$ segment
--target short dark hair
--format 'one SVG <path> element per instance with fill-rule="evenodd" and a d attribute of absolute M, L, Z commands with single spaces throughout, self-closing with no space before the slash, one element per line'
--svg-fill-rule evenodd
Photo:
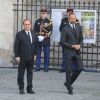
<path fill-rule="evenodd" d="M 69 16 L 71 15 L 75 15 L 76 17 L 76 14 L 74 13 L 70 13 Z"/>
<path fill-rule="evenodd" d="M 41 9 L 40 12 L 47 12 L 47 10 L 45 9 Z"/>
<path fill-rule="evenodd" d="M 26 19 L 23 20 L 23 26 L 25 21 L 30 21 L 30 25 L 31 24 L 31 20 L 26 18 Z"/>

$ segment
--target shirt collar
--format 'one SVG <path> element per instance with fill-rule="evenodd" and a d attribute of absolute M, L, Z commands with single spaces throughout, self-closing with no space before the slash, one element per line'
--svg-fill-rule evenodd
<path fill-rule="evenodd" d="M 73 28 L 73 25 L 75 29 L 75 24 L 73 24 L 69 23 L 72 28 Z"/>
<path fill-rule="evenodd" d="M 27 33 L 27 36 L 29 31 L 29 33 L 30 35 L 31 31 L 30 30 L 28 31 L 24 31 Z"/>

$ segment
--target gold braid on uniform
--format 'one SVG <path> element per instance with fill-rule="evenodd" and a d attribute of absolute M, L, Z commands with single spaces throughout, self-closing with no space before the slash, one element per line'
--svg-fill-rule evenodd
<path fill-rule="evenodd" d="M 49 18 L 50 23 L 49 21 L 48 25 L 44 26 L 46 25 L 42 25 L 41 27 L 44 31 L 48 33 L 48 31 L 44 28 L 47 28 L 51 26 L 52 24 L 52 22 Z"/>
<path fill-rule="evenodd" d="M 48 25 L 45 26 L 44 24 L 45 29 L 46 28 L 51 26 L 52 24 L 52 22 L 49 18 L 50 23 L 49 21 Z"/>

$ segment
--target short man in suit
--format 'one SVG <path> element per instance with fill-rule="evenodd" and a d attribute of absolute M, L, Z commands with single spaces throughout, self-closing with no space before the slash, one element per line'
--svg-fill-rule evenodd
<path fill-rule="evenodd" d="M 50 36 L 52 32 L 52 22 L 48 17 L 47 19 L 48 12 L 47 14 L 47 9 L 46 8 L 42 8 L 40 11 L 40 18 L 36 20 L 34 26 L 33 30 L 36 31 L 37 36 L 38 40 L 37 45 L 37 49 L 36 62 L 36 66 L 35 71 L 37 71 L 35 72 L 40 71 L 41 61 L 41 55 L 42 49 L 43 47 L 44 55 L 44 72 L 48 72 L 49 60 L 50 46 Z"/>
<path fill-rule="evenodd" d="M 36 93 L 32 90 L 33 84 L 32 86 L 33 71 L 34 56 L 36 51 L 36 37 L 34 32 L 32 31 L 31 30 L 31 21 L 29 19 L 25 19 L 23 22 L 24 29 L 16 34 L 16 36 L 14 45 L 14 49 L 16 60 L 17 65 L 18 63 L 18 76 L 17 80 L 19 88 L 19 92 L 20 94 L 24 94 L 25 93 L 24 90 L 24 78 L 25 68 L 27 71 L 27 93 L 34 94 Z"/>
<path fill-rule="evenodd" d="M 80 53 L 80 49 L 82 45 L 83 41 L 82 29 L 80 25 L 80 24 L 75 23 L 76 21 L 76 15 L 73 13 L 71 13 L 70 15 L 69 13 L 68 22 L 62 31 L 61 35 L 61 39 L 60 41 L 64 48 L 64 58 L 66 65 L 66 82 L 64 84 L 68 90 L 69 95 L 70 94 L 73 94 L 73 89 L 71 85 L 73 84 L 73 83 L 77 78 L 80 73 L 81 73 L 82 69 L 82 63 Z M 71 65 L 72 67 L 73 59 L 77 65 L 76 68 L 72 74 L 72 72 Z"/>

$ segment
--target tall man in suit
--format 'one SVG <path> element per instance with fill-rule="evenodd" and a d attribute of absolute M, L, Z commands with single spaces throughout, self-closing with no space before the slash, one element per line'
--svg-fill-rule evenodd
<path fill-rule="evenodd" d="M 68 22 L 68 15 L 71 13 L 73 13 L 73 9 L 69 8 L 70 9 L 67 9 L 66 13 L 66 17 L 61 20 L 61 25 L 60 23 L 59 31 L 62 32 L 62 30 L 66 25 Z M 65 72 L 65 68 L 64 55 L 64 49 L 62 45 L 62 61 L 61 70 L 59 71 L 60 73 Z"/>
<path fill-rule="evenodd" d="M 73 13 L 71 13 L 70 15 L 69 13 L 68 22 L 62 31 L 61 35 L 61 39 L 60 41 L 64 48 L 64 58 L 66 65 L 66 82 L 64 84 L 68 90 L 69 95 L 70 94 L 73 94 L 73 89 L 71 85 L 73 84 L 73 83 L 77 78 L 80 73 L 81 73 L 82 69 L 82 63 L 80 54 L 80 50 L 83 40 L 82 29 L 80 25 L 75 23 L 76 21 L 76 15 Z M 77 65 L 76 68 L 72 74 L 72 70 L 71 68 L 73 60 L 75 61 Z"/>
<path fill-rule="evenodd" d="M 24 94 L 25 93 L 24 90 L 24 78 L 25 68 L 27 71 L 27 93 L 33 94 L 35 93 L 32 89 L 33 84 L 32 86 L 33 71 L 34 56 L 36 51 L 36 37 L 34 32 L 32 31 L 31 30 L 31 21 L 29 19 L 25 19 L 23 22 L 24 29 L 16 34 L 16 36 L 14 46 L 14 50 L 16 59 L 16 63 L 18 63 L 18 76 L 17 80 L 19 88 L 19 92 L 20 94 Z"/>
<path fill-rule="evenodd" d="M 62 19 L 61 22 L 59 29 L 59 30 L 61 33 L 64 27 L 65 27 L 68 22 L 68 18 L 69 14 L 73 13 L 73 9 L 72 8 L 68 8 L 66 11 L 66 15 L 65 18 Z M 64 49 L 62 45 L 62 63 L 61 70 L 58 72 L 62 73 L 65 72 L 65 68 L 64 55 Z M 78 21 L 77 18 L 75 23 L 79 23 L 79 19 Z M 75 63 L 74 62 L 72 67 L 75 67 Z"/>
<path fill-rule="evenodd" d="M 40 12 L 40 18 L 35 21 L 35 24 L 33 30 L 36 31 L 38 40 L 37 45 L 37 50 L 36 63 L 36 67 L 35 71 L 38 72 L 36 71 L 40 71 L 41 61 L 41 52 L 43 47 L 44 55 L 44 72 L 48 72 L 49 60 L 50 46 L 50 36 L 52 32 L 52 21 L 48 18 L 47 17 L 47 9 L 46 8 L 42 8 Z"/>

